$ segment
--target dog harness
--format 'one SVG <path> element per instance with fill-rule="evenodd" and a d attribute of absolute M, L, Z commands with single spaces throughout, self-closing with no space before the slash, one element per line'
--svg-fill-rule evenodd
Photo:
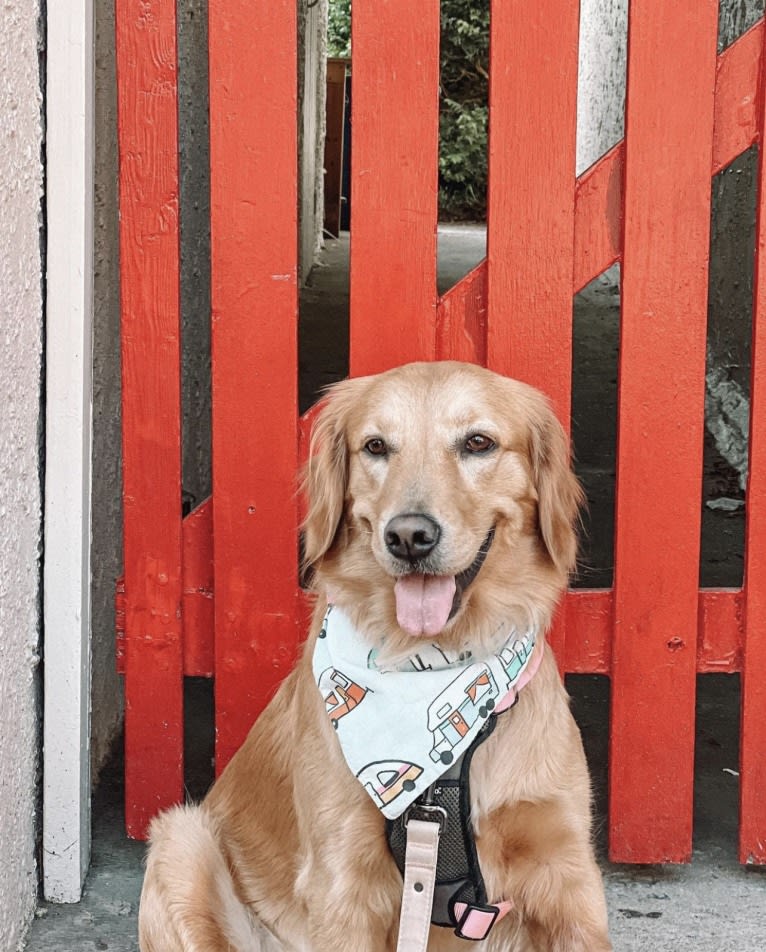
<path fill-rule="evenodd" d="M 519 690 L 532 678 L 543 652 L 535 652 L 536 632 L 533 628 L 522 634 L 512 629 L 500 651 L 479 659 L 468 653 L 450 653 L 433 644 L 419 644 L 417 653 L 397 665 L 388 665 L 359 636 L 339 607 L 329 605 L 313 654 L 313 671 L 348 766 L 386 818 L 389 845 L 405 881 L 399 951 L 425 949 L 428 923 L 450 927 L 462 938 L 481 940 L 511 908 L 510 902 L 488 903 L 470 821 L 469 769 L 474 752 L 495 728 L 496 715 L 514 705 Z"/>

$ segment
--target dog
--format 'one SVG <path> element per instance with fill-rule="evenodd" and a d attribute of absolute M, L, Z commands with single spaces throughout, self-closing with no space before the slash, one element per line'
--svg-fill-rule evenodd
<path fill-rule="evenodd" d="M 153 821 L 139 916 L 141 952 L 338 952 L 394 952 L 404 892 L 402 875 L 388 843 L 384 800 L 416 785 L 412 763 L 390 789 L 363 782 L 365 773 L 351 768 L 340 738 L 378 689 L 332 690 L 336 669 L 320 658 L 330 621 L 339 624 L 382 680 L 391 671 L 428 670 L 434 657 L 475 666 L 474 695 L 502 675 L 485 672 L 483 659 L 502 659 L 510 631 L 535 674 L 519 692 L 511 710 L 488 716 L 489 699 L 479 712 L 496 726 L 470 759 L 470 822 L 488 903 L 503 902 L 508 912 L 474 948 L 491 950 L 610 951 L 604 890 L 591 843 L 590 784 L 581 741 L 546 635 L 575 564 L 581 489 L 571 469 L 568 440 L 543 394 L 522 383 L 466 363 L 412 363 L 375 376 L 346 380 L 329 389 L 314 425 L 303 487 L 306 493 L 305 560 L 317 601 L 303 655 L 201 805 L 180 805 Z M 451 929 L 430 925 L 428 952 L 456 952 L 470 946 Z M 431 756 L 446 761 L 453 756 L 443 736 Z M 375 726 L 361 748 L 380 740 Z"/>

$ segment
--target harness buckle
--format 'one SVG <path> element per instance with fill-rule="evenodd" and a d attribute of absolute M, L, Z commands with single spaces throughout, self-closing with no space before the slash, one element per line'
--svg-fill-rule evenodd
<path fill-rule="evenodd" d="M 456 902 L 453 911 L 457 921 L 457 926 L 454 931 L 459 938 L 481 941 L 486 938 L 497 920 L 501 915 L 501 909 L 496 905 Z"/>
<path fill-rule="evenodd" d="M 447 826 L 448 816 L 447 810 L 443 807 L 434 804 L 420 803 L 415 801 L 406 810 L 403 817 L 403 822 L 406 829 L 410 820 L 419 820 L 432 823 L 435 822 L 439 824 L 440 830 L 440 835 L 443 834 Z"/>

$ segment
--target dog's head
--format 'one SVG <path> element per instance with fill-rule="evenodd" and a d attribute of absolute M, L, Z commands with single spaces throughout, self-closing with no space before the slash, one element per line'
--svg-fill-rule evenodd
<path fill-rule="evenodd" d="M 509 621 L 546 625 L 576 559 L 575 523 L 582 493 L 570 467 L 568 440 L 544 397 L 531 387 L 472 365 L 445 362 L 411 364 L 374 376 L 345 381 L 331 389 L 315 423 L 304 486 L 309 504 L 305 526 L 305 562 L 315 570 L 318 584 L 328 588 L 358 624 L 374 632 L 386 629 L 434 640 L 464 641 L 487 635 Z"/>

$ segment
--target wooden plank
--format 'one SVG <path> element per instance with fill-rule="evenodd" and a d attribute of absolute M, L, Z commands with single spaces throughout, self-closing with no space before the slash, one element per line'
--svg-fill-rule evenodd
<path fill-rule="evenodd" d="M 624 150 L 622 141 L 578 178 L 575 202 L 574 292 L 579 292 L 595 277 L 600 274 L 620 258 L 622 251 L 622 195 Z"/>
<path fill-rule="evenodd" d="M 214 604 L 213 515 L 212 499 L 207 499 L 183 519 L 183 599 L 184 639 L 183 646 L 184 672 L 186 676 L 211 677 L 215 669 L 214 650 L 214 635 L 215 627 Z"/>
<path fill-rule="evenodd" d="M 755 264 L 748 480 L 746 497 L 745 596 L 745 635 L 742 690 L 740 757 L 740 861 L 746 863 L 766 863 L 766 703 L 766 538 L 766 151 L 763 146 L 763 131 L 766 127 L 766 80 L 762 77 L 759 101 L 759 122 L 761 131 L 757 209 L 756 258 Z"/>
<path fill-rule="evenodd" d="M 324 153 L 324 230 L 337 239 L 340 232 L 342 177 L 342 164 L 344 137 L 346 68 L 348 60 L 332 58 L 327 61 L 326 100 L 326 129 Z"/>
<path fill-rule="evenodd" d="M 387 0 L 377 3 L 361 3 L 353 9 L 353 86 L 352 107 L 353 140 L 350 302 L 350 364 L 352 376 L 376 372 L 413 360 L 431 359 L 435 356 L 438 115 L 440 4 L 437 0 L 421 0 L 414 17 L 410 0 Z"/>
<path fill-rule="evenodd" d="M 47 6 L 46 127 L 46 183 L 45 458 L 43 598 L 45 640 L 43 743 L 43 881 L 45 898 L 59 902 L 78 902 L 90 857 L 90 752 L 91 446 L 93 285 L 94 89 L 93 0 L 77 0 L 72 4 Z"/>
<path fill-rule="evenodd" d="M 209 6 L 211 149 L 211 213 L 213 393 L 213 496 L 215 569 L 217 771 L 224 767 L 294 661 L 297 644 L 297 506 L 295 500 L 295 474 L 297 466 L 297 272 L 296 9 L 290 0 L 259 4 L 236 0 Z"/>
<path fill-rule="evenodd" d="M 558 0 L 542 0 L 536 4 L 501 5 L 493 12 L 491 27 L 489 175 L 491 186 L 488 203 L 487 352 L 489 368 L 535 385 L 549 395 L 563 424 L 569 429 L 571 373 L 571 356 L 578 12 L 577 4 L 563 4 Z"/>
<path fill-rule="evenodd" d="M 630 10 L 626 121 L 621 339 L 620 343 L 613 653 L 610 764 L 610 855 L 613 860 L 644 863 L 688 860 L 691 850 L 699 548 L 711 168 L 717 17 L 716 0 L 688 0 L 670 6 L 661 0 L 633 0 Z"/>
<path fill-rule="evenodd" d="M 742 670 L 742 650 L 744 639 L 744 599 L 742 589 L 704 589 L 699 593 L 697 656 L 696 673 L 733 673 Z"/>
<path fill-rule="evenodd" d="M 142 838 L 154 813 L 183 799 L 183 771 L 181 579 L 180 368 L 178 211 L 177 72 L 175 4 L 169 0 L 116 0 L 120 184 L 121 329 L 123 408 L 124 561 L 127 598 L 125 682 L 126 822 L 129 836 Z"/>
<path fill-rule="evenodd" d="M 763 49 L 764 23 L 762 18 L 718 57 L 716 79 L 713 155 L 713 175 L 724 168 L 736 157 L 752 145 L 758 133 L 757 93 Z"/>
<path fill-rule="evenodd" d="M 487 367 L 522 380 L 544 391 L 552 400 L 557 415 L 569 433 L 572 356 L 572 301 L 574 226 L 576 101 L 578 61 L 579 6 L 554 0 L 540 0 L 536 3 L 494 5 L 491 21 L 489 180 L 487 254 Z M 562 613 L 549 637 L 561 665 L 566 654 Z"/>
<path fill-rule="evenodd" d="M 624 144 L 623 139 L 578 178 L 576 196 L 574 290 L 579 291 L 595 277 L 620 258 L 622 253 L 622 202 Z M 763 44 L 764 22 L 760 21 L 718 56 L 716 72 L 712 175 L 716 174 L 754 143 L 758 132 L 756 96 Z"/>
<path fill-rule="evenodd" d="M 567 673 L 588 674 L 610 674 L 614 606 L 614 596 L 611 590 L 574 589 L 568 592 L 566 601 L 567 651 L 564 667 Z M 742 670 L 742 649 L 744 638 L 744 624 L 743 593 L 741 589 L 702 589 L 698 594 L 698 624 L 696 666 L 696 673 L 735 673 Z"/>
<path fill-rule="evenodd" d="M 439 299 L 437 314 L 437 336 L 436 353 L 437 359 L 460 360 L 484 365 L 486 361 L 486 269 L 480 265 L 473 269 Z"/>
<path fill-rule="evenodd" d="M 565 613 L 567 633 L 566 650 L 563 667 L 567 673 L 609 674 L 611 670 L 611 636 L 613 625 L 613 596 L 611 590 L 598 590 L 578 589 L 567 592 L 565 607 Z"/>
<path fill-rule="evenodd" d="M 184 676 L 211 677 L 214 671 L 214 582 L 213 559 L 212 502 L 209 498 L 188 515 L 182 522 L 182 547 L 183 557 L 182 578 L 183 664 Z M 115 594 L 116 668 L 118 673 L 125 675 L 125 633 L 126 597 L 124 577 L 116 579 Z"/>

